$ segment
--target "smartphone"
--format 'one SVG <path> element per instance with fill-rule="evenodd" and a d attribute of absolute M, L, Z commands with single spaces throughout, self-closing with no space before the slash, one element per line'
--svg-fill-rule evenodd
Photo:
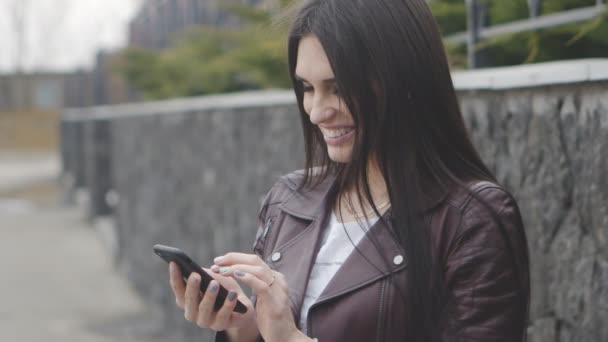
<path fill-rule="evenodd" d="M 185 283 L 192 272 L 198 273 L 201 277 L 200 290 L 202 294 L 206 291 L 208 285 L 213 278 L 197 264 L 184 252 L 178 248 L 157 244 L 152 247 L 157 255 L 158 255 L 168 263 L 174 262 L 180 267 Z M 229 292 L 224 287 L 220 285 L 216 300 L 214 304 L 214 308 L 216 311 L 220 309 L 224 303 Z M 247 307 L 241 302 L 237 300 L 237 303 L 233 311 L 240 313 L 246 313 Z"/>

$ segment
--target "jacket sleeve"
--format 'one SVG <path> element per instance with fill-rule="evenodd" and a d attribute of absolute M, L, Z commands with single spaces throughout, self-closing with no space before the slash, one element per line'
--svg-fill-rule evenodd
<path fill-rule="evenodd" d="M 258 226 L 256 235 L 254 241 L 253 247 L 253 251 L 257 254 L 261 256 L 265 240 L 266 230 L 268 229 L 267 222 L 267 218 L 268 208 L 273 202 L 274 194 L 278 185 L 278 181 L 268 192 L 265 197 L 261 204 L 260 210 L 258 212 Z M 215 334 L 214 342 L 230 342 L 225 331 L 220 331 Z M 263 341 L 259 336 L 257 341 Z"/>
<path fill-rule="evenodd" d="M 457 232 L 447 255 L 445 279 L 450 295 L 444 316 L 442 334 L 442 341 L 464 341 L 505 342 L 522 341 L 527 323 L 527 306 L 529 295 L 529 278 L 527 245 L 521 217 L 515 201 L 508 193 L 497 187 L 481 189 L 477 194 L 488 206 L 488 208 L 473 197 L 462 210 Z"/>

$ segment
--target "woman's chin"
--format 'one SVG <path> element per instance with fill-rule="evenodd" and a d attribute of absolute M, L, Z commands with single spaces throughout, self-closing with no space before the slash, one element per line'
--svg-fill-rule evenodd
<path fill-rule="evenodd" d="M 349 151 L 332 151 L 331 148 L 328 152 L 329 157 L 333 162 L 340 163 L 347 163 L 351 161 L 351 152 Z"/>

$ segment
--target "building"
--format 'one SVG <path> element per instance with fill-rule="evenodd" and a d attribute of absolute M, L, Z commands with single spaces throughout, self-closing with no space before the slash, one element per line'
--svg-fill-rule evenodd
<path fill-rule="evenodd" d="M 139 100 L 140 98 L 115 71 L 115 67 L 120 61 L 120 53 L 111 53 L 100 51 L 97 56 L 95 67 L 89 71 L 80 70 L 70 73 L 40 73 L 0 76 L 0 111 L 9 111 L 23 109 L 57 110 L 66 107 L 78 107 L 121 103 Z M 228 27 L 240 25 L 240 20 L 225 8 L 226 0 L 145 0 L 139 11 L 129 24 L 129 46 L 148 49 L 162 49 L 169 46 L 175 34 L 198 25 Z M 264 6 L 273 6 L 278 0 L 233 0 L 247 5 Z"/>
<path fill-rule="evenodd" d="M 59 73 L 32 73 L 30 74 L 20 73 L 10 74 L 0 75 L 0 111 L 13 111 L 21 109 L 37 109 L 53 111 L 64 107 L 64 90 L 65 74 Z"/>

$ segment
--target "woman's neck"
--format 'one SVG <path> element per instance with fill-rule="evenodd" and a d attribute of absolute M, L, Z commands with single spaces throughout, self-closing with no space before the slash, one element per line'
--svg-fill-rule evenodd
<path fill-rule="evenodd" d="M 336 215 L 341 222 L 349 222 L 368 218 L 376 216 L 370 203 L 365 193 L 365 189 L 364 182 L 359 182 L 359 189 L 362 199 L 357 193 L 356 186 L 353 186 L 338 196 L 338 199 L 334 209 Z M 367 171 L 367 182 L 371 195 L 372 200 L 377 210 L 382 214 L 390 207 L 390 203 L 386 183 L 381 173 L 379 168 L 375 162 L 370 162 Z"/>

